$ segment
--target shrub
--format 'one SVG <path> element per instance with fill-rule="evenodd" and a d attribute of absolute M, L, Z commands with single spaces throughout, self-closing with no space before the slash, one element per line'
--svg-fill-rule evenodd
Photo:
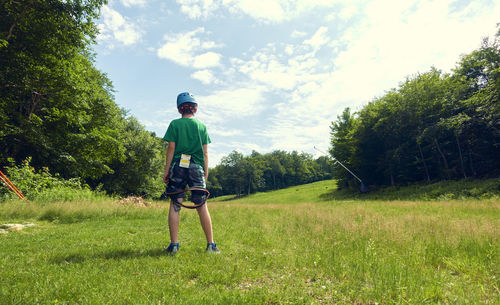
<path fill-rule="evenodd" d="M 89 200 L 105 196 L 103 192 L 98 191 L 92 191 L 89 186 L 85 184 L 78 178 L 64 179 L 57 174 L 51 174 L 47 166 L 37 172 L 30 164 L 32 158 L 28 158 L 19 165 L 6 166 L 6 174 L 12 182 L 28 200 L 41 202 L 62 201 Z M 7 201 L 18 197 L 5 186 L 0 189 L 0 201 Z"/>

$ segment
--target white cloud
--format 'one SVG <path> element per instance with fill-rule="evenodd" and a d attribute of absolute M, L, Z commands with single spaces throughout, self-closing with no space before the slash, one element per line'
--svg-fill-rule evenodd
<path fill-rule="evenodd" d="M 219 8 L 219 4 L 212 0 L 176 0 L 177 3 L 181 5 L 181 12 L 185 14 L 192 19 L 196 19 L 202 17 L 206 17 L 214 11 Z"/>
<path fill-rule="evenodd" d="M 313 47 L 313 49 L 318 49 L 329 42 L 330 38 L 327 36 L 328 28 L 322 25 L 310 39 L 304 41 L 303 43 L 309 45 Z"/>
<path fill-rule="evenodd" d="M 166 43 L 157 50 L 158 57 L 170 60 L 180 65 L 200 69 L 217 66 L 220 64 L 221 56 L 220 54 L 213 52 L 207 52 L 200 54 L 196 54 L 206 50 L 221 47 L 214 42 L 210 41 L 202 41 L 196 36 L 205 33 L 205 29 L 201 27 L 189 32 L 164 36 Z"/>
<path fill-rule="evenodd" d="M 195 72 L 191 74 L 191 77 L 198 80 L 207 85 L 212 83 L 217 82 L 217 80 L 215 76 L 213 75 L 212 71 L 206 69 L 204 70 L 200 70 Z"/>
<path fill-rule="evenodd" d="M 217 53 L 213 52 L 207 52 L 202 54 L 195 57 L 194 58 L 193 63 L 193 67 L 199 69 L 218 66 L 220 62 L 221 58 L 221 55 Z"/>
<path fill-rule="evenodd" d="M 208 156 L 209 162 L 209 167 L 212 168 L 219 164 L 222 158 L 228 155 L 229 154 L 225 151 L 221 151 L 213 148 L 218 148 L 217 143 L 212 143 L 214 144 L 208 145 L 208 152 L 209 158 Z"/>
<path fill-rule="evenodd" d="M 228 7 L 230 11 L 236 12 L 239 11 L 244 13 L 255 19 L 259 20 L 275 22 L 279 22 L 283 20 L 287 17 L 286 13 L 282 7 L 283 1 L 275 0 L 224 0 L 223 3 Z"/>
<path fill-rule="evenodd" d="M 245 117 L 254 115 L 260 112 L 265 101 L 263 95 L 265 88 L 255 86 L 257 87 L 249 87 L 245 88 L 241 87 L 222 90 L 218 90 L 207 96 L 200 96 L 196 98 L 204 108 L 208 108 L 207 113 L 211 112 L 217 114 L 217 117 L 221 118 L 226 117 L 231 117 L 235 118 L 240 117 Z M 208 119 L 214 121 L 219 121 L 223 119 L 217 119 L 214 117 Z"/>
<path fill-rule="evenodd" d="M 99 32 L 98 40 L 106 43 L 109 48 L 113 48 L 115 43 L 121 44 L 127 46 L 135 44 L 141 40 L 141 32 L 138 27 L 138 26 L 119 13 L 108 6 L 104 6 L 101 11 L 103 23 L 98 24 L 100 34 Z"/>
<path fill-rule="evenodd" d="M 450 6 L 454 1 L 450 0 L 410 2 L 399 2 L 389 6 L 387 1 L 380 0 L 371 2 L 364 9 L 364 22 L 344 35 L 343 39 L 348 47 L 334 60 L 336 67 L 331 80 L 335 80 L 342 96 L 366 100 L 394 87 L 407 76 L 419 72 L 425 72 L 432 66 L 448 71 L 453 67 L 461 54 L 469 52 L 479 46 L 480 36 L 486 27 L 493 29 L 499 13 L 500 5 L 496 5 L 496 13 L 484 11 L 478 14 L 474 4 L 468 4 L 466 8 L 458 12 L 450 12 Z M 354 88 L 364 88 L 358 91 Z"/>
<path fill-rule="evenodd" d="M 349 20 L 350 19 L 356 14 L 358 10 L 356 6 L 354 5 L 348 5 L 342 9 L 339 15 L 341 19 L 345 20 Z"/>
<path fill-rule="evenodd" d="M 213 128 L 210 128 L 210 134 L 212 135 L 216 135 L 225 137 L 238 136 L 243 134 L 242 130 L 236 129 L 229 130 L 227 129 L 215 127 L 211 127 Z"/>
<path fill-rule="evenodd" d="M 358 8 L 359 3 L 353 2 L 347 2 L 349 3 L 345 3 L 345 5 L 340 11 L 336 10 L 328 15 L 327 14 L 326 20 L 331 21 L 335 21 L 333 20 L 339 19 L 343 21 L 348 21 L 352 18 L 358 13 L 359 13 L 359 6 Z"/>
<path fill-rule="evenodd" d="M 256 143 L 242 142 L 231 142 L 233 149 L 245 155 L 249 154 L 253 151 L 261 152 L 266 148 Z"/>
<path fill-rule="evenodd" d="M 343 0 L 252 0 L 175 0 L 181 6 L 180 10 L 190 18 L 194 19 L 202 17 L 207 17 L 213 15 L 215 11 L 223 9 L 227 11 L 231 14 L 243 14 L 260 21 L 268 23 L 276 23 L 295 18 L 305 11 L 309 11 L 313 9 L 317 9 L 323 7 L 332 7 Z"/>
<path fill-rule="evenodd" d="M 267 151 L 280 150 L 304 152 L 312 152 L 314 146 L 321 147 L 325 147 L 325 144 L 328 145 L 329 131 L 329 124 L 331 120 L 322 118 L 313 117 L 314 112 L 310 111 L 309 114 L 309 120 L 302 122 L 298 120 L 289 120 L 283 119 L 284 114 L 274 117 L 275 124 L 269 128 L 268 132 L 263 132 L 260 136 L 271 140 L 272 146 L 267 148 Z"/>
<path fill-rule="evenodd" d="M 324 73 L 315 72 L 321 67 L 326 65 L 320 65 L 320 61 L 315 56 L 316 49 L 328 42 L 326 35 L 327 27 L 321 27 L 310 39 L 305 41 L 303 44 L 294 46 L 289 44 L 280 46 L 273 44 L 268 45 L 255 53 L 250 60 L 245 60 L 237 58 L 232 58 L 231 63 L 233 70 L 250 79 L 252 84 L 256 83 L 267 88 L 268 91 L 279 90 L 291 91 L 304 84 L 312 81 L 316 81 L 325 77 Z M 312 45 L 314 50 L 308 51 Z M 282 56 L 286 54 L 289 56 Z"/>
<path fill-rule="evenodd" d="M 138 6 L 144 7 L 146 4 L 147 0 L 121 0 L 122 4 L 127 7 Z"/>
<path fill-rule="evenodd" d="M 291 38 L 301 38 L 307 35 L 307 32 L 302 31 L 294 30 L 291 35 Z"/>
<path fill-rule="evenodd" d="M 477 3 L 467 3 L 462 10 L 451 11 L 452 0 L 435 1 L 423 0 L 418 2 L 375 0 L 364 6 L 351 6 L 340 13 L 338 17 L 348 19 L 358 14 L 363 16 L 362 21 L 346 30 L 340 38 L 334 37 L 325 26 L 320 27 L 310 38 L 303 40 L 302 44 L 274 44 L 258 50 L 248 59 L 234 58 L 230 59 L 232 76 L 240 75 L 247 78 L 252 87 L 256 84 L 264 88 L 260 92 L 273 92 L 277 95 L 270 101 L 279 112 L 267 121 L 271 124 L 259 135 L 263 139 L 268 139 L 272 144 L 267 150 L 279 149 L 312 151 L 313 146 L 327 148 L 329 140 L 329 125 L 346 106 L 355 111 L 375 97 L 396 86 L 408 76 L 415 73 L 428 71 L 432 66 L 449 71 L 459 59 L 460 54 L 468 53 L 478 47 L 485 29 L 490 28 L 493 33 L 500 11 L 500 5 L 486 9 Z M 330 61 L 318 58 L 315 50 L 322 47 L 328 47 L 336 50 Z M 291 37 L 298 37 L 304 33 L 294 32 Z"/>
<path fill-rule="evenodd" d="M 227 9 L 232 14 L 244 13 L 245 14 L 256 19 L 271 21 L 280 21 L 284 19 L 285 13 L 279 1 L 275 0 L 220 0 L 216 1 L 210 0 L 176 0 L 177 3 L 181 5 L 181 12 L 182 12 L 192 19 L 209 16 L 218 9 L 223 8 Z"/>

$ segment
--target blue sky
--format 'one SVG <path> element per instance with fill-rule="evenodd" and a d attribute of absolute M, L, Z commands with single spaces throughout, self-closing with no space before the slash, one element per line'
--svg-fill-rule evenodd
<path fill-rule="evenodd" d="M 407 0 L 187 0 L 112 0 L 102 9 L 99 21 L 100 34 L 95 48 L 97 68 L 106 73 L 114 85 L 116 102 L 157 135 L 163 136 L 170 121 L 179 117 L 174 104 L 178 93 L 188 91 L 195 95 L 199 103 L 198 118 L 206 123 L 213 143 L 208 147 L 212 167 L 233 150 L 248 154 L 253 150 L 263 153 L 279 150 L 306 152 L 319 156 L 313 147 L 328 150 L 330 140 L 329 127 L 346 106 L 356 110 L 416 73 L 427 71 L 433 66 L 446 72 L 451 71 L 461 55 L 478 48 L 483 37 L 492 36 L 500 19 L 500 1 Z"/>

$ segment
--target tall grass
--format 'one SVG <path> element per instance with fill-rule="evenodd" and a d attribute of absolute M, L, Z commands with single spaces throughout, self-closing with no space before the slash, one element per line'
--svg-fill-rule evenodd
<path fill-rule="evenodd" d="M 164 255 L 162 248 L 168 244 L 167 211 L 163 202 L 147 208 L 122 206 L 110 201 L 73 203 L 34 204 L 10 203 L 0 205 L 0 221 L 33 219 L 38 226 L 0 236 L 0 304 L 66 303 L 71 304 L 499 304 L 499 280 L 500 202 L 495 200 L 437 201 L 388 201 L 322 200 L 331 190 L 331 182 L 321 182 L 278 191 L 254 195 L 236 200 L 211 200 L 209 206 L 213 218 L 215 240 L 223 252 L 219 255 L 204 254 L 205 240 L 195 211 L 181 210 L 180 253 L 174 257 Z"/>
<path fill-rule="evenodd" d="M 51 203 L 39 202 L 27 202 L 19 200 L 6 203 L 0 205 L 0 221 L 8 222 L 23 221 L 29 220 L 32 221 L 47 221 L 57 223 L 74 223 L 86 221 L 105 221 L 109 219 L 117 218 L 136 219 L 146 218 L 158 215 L 163 215 L 166 205 L 161 203 L 155 205 L 154 208 L 148 209 L 137 208 L 131 205 L 123 205 L 117 200 L 113 201 L 108 198 L 106 199 L 89 201 L 55 202 Z M 156 211 L 157 209 L 162 211 Z"/>
<path fill-rule="evenodd" d="M 57 174 L 52 174 L 47 167 L 37 171 L 30 165 L 31 158 L 29 158 L 20 165 L 7 166 L 6 171 L 11 181 L 21 192 L 28 200 L 39 202 L 86 201 L 101 200 L 107 197 L 106 194 L 98 189 L 93 190 L 80 179 L 76 178 L 64 179 Z M 18 197 L 3 184 L 0 183 L 0 203 L 9 200 L 16 200 Z"/>

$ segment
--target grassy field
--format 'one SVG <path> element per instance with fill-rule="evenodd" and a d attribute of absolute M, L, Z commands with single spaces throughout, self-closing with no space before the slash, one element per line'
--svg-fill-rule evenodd
<path fill-rule="evenodd" d="M 411 304 L 500 304 L 499 279 L 500 202 L 496 200 L 426 201 L 334 200 L 331 195 L 335 185 L 331 180 L 278 191 L 258 194 L 235 200 L 226 197 L 209 202 L 214 225 L 214 235 L 222 254 L 209 255 L 203 251 L 206 245 L 196 212 L 185 210 L 181 211 L 180 252 L 176 257 L 165 256 L 162 249 L 168 244 L 167 211 L 165 204 L 158 203 L 150 207 L 126 206 L 107 201 L 40 204 L 0 203 L 0 224 L 34 222 L 36 226 L 0 235 L 0 304 Z"/>

